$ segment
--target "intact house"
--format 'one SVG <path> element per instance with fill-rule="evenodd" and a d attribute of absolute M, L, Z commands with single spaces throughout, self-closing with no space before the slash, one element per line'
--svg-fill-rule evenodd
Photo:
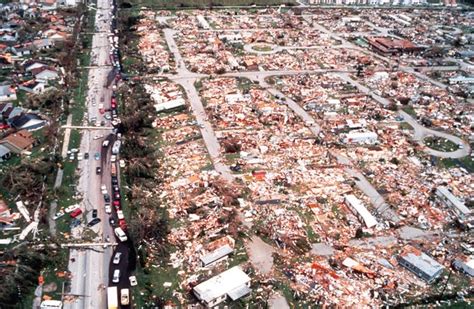
<path fill-rule="evenodd" d="M 14 128 L 18 130 L 26 130 L 31 131 L 39 129 L 45 126 L 46 124 L 46 120 L 42 119 L 42 118 L 35 114 L 29 113 L 25 114 L 22 114 L 17 116 L 12 120 L 11 125 Z"/>
<path fill-rule="evenodd" d="M 43 82 L 47 83 L 48 81 L 57 79 L 59 76 L 58 72 L 55 70 L 48 67 L 43 67 L 41 68 L 40 68 L 32 70 L 32 73 L 39 82 Z"/>
<path fill-rule="evenodd" d="M 0 88 L 0 101 L 13 101 L 17 100 L 16 92 L 12 86 L 10 85 L 1 85 Z"/>
<path fill-rule="evenodd" d="M 250 293 L 250 278 L 239 266 L 235 266 L 210 279 L 199 284 L 193 288 L 194 295 L 208 308 L 213 307 L 224 301 L 229 297 L 234 301 Z"/>
<path fill-rule="evenodd" d="M 455 259 L 453 263 L 453 267 L 462 272 L 472 277 L 474 277 L 474 258 L 469 257 L 465 256 L 460 256 Z"/>
<path fill-rule="evenodd" d="M 13 153 L 19 154 L 26 150 L 28 150 L 32 148 L 35 142 L 35 140 L 30 132 L 26 130 L 22 130 L 15 133 L 9 135 L 0 141 L 0 145 L 2 145 L 7 148 Z"/>
<path fill-rule="evenodd" d="M 343 138 L 344 143 L 348 143 L 367 144 L 374 144 L 378 142 L 378 135 L 374 132 L 367 131 L 363 132 L 350 132 L 345 135 L 344 140 Z"/>
<path fill-rule="evenodd" d="M 474 217 L 472 211 L 466 207 L 464 203 L 451 193 L 451 192 L 446 186 L 441 186 L 437 188 L 435 193 L 438 201 L 445 206 L 451 210 L 456 216 L 459 222 L 464 225 L 468 228 L 474 228 Z"/>
<path fill-rule="evenodd" d="M 40 82 L 35 80 L 31 80 L 31 81 L 26 82 L 19 86 L 19 89 L 23 90 L 29 93 L 39 93 L 44 92 L 46 85 L 44 82 Z"/>
<path fill-rule="evenodd" d="M 435 260 L 423 252 L 411 246 L 406 246 L 401 254 L 398 255 L 397 259 L 399 264 L 415 274 L 416 275 L 429 283 L 431 283 L 441 275 L 444 269 L 444 267 Z"/>

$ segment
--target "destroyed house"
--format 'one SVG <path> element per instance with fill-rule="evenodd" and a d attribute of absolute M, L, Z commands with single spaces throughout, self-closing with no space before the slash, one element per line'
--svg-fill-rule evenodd
<path fill-rule="evenodd" d="M 432 258 L 423 252 L 411 246 L 407 246 L 401 254 L 397 258 L 399 264 L 415 274 L 416 275 L 429 283 L 431 283 L 443 273 L 444 267 Z"/>
<path fill-rule="evenodd" d="M 224 301 L 229 297 L 233 300 L 236 300 L 250 293 L 250 278 L 239 266 L 235 266 L 210 279 L 199 284 L 192 289 L 196 297 L 208 308 L 213 307 Z"/>
<path fill-rule="evenodd" d="M 424 48 L 416 45 L 409 41 L 404 39 L 396 39 L 385 37 L 371 37 L 366 40 L 371 45 L 372 49 L 384 55 L 398 54 L 405 53 L 410 53 L 422 51 Z"/>
<path fill-rule="evenodd" d="M 359 199 L 353 195 L 347 195 L 343 198 L 345 198 L 345 203 L 358 218 L 361 221 L 365 223 L 368 228 L 370 228 L 376 225 L 377 225 L 377 221 L 375 217 L 370 213 Z"/>

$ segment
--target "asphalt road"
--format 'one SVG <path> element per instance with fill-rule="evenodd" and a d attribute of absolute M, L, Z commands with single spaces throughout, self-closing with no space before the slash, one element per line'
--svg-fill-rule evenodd
<path fill-rule="evenodd" d="M 97 135 L 107 135 L 108 131 L 100 130 L 83 130 L 80 148 L 80 153 L 89 153 L 89 159 L 80 161 L 78 167 L 80 171 L 80 176 L 77 189 L 83 195 L 83 201 L 81 205 L 83 212 L 83 222 L 86 222 L 87 214 L 93 209 L 97 209 L 101 222 L 91 228 L 96 234 L 95 241 L 102 242 L 108 237 L 113 240 L 114 235 L 108 221 L 108 216 L 105 212 L 103 196 L 100 191 L 101 183 L 106 184 L 109 192 L 111 188 L 110 171 L 110 156 L 104 156 L 99 160 L 94 160 L 94 154 L 102 151 L 102 139 L 93 139 Z M 106 308 L 106 287 L 108 283 L 110 258 L 112 254 L 112 248 L 95 247 L 91 249 L 71 249 L 70 253 L 69 268 L 72 274 L 70 294 L 78 296 L 73 304 L 64 304 L 64 309 Z M 103 103 L 106 109 L 110 104 L 111 90 L 103 87 L 106 82 L 107 76 L 111 68 L 109 58 L 109 44 L 106 32 L 110 31 L 110 5 L 109 0 L 98 0 L 98 9 L 96 15 L 96 27 L 98 31 L 103 32 L 94 34 L 92 43 L 91 58 L 91 64 L 97 66 L 89 70 L 87 105 L 88 119 L 95 116 L 100 121 L 103 117 L 98 110 L 98 104 Z M 76 239 L 82 237 L 83 225 L 72 230 L 72 233 Z M 102 166 L 102 175 L 96 175 L 97 166 Z"/>

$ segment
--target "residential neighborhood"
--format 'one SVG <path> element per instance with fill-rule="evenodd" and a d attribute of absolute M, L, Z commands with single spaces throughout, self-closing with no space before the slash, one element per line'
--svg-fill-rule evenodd
<path fill-rule="evenodd" d="M 470 308 L 474 301 L 474 213 L 474 95 L 474 14 L 469 2 L 444 1 L 188 0 L 100 0 L 94 1 L 23 0 L 0 4 L 0 272 L 4 282 L 0 295 L 0 308 L 271 308 L 275 309 L 324 307 L 359 308 L 395 307 Z"/>

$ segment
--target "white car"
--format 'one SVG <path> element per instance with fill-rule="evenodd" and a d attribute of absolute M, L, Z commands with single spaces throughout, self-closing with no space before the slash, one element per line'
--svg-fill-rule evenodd
<path fill-rule="evenodd" d="M 78 153 L 77 158 L 79 161 L 83 160 L 83 154 L 82 153 Z"/>
<path fill-rule="evenodd" d="M 116 155 L 112 155 L 111 158 L 111 162 L 114 163 L 116 162 L 117 156 Z"/>
<path fill-rule="evenodd" d="M 101 193 L 104 195 L 108 193 L 107 189 L 105 184 L 102 184 L 101 187 Z"/>
<path fill-rule="evenodd" d="M 117 269 L 115 271 L 114 269 L 112 282 L 115 283 L 119 283 L 120 277 L 120 271 L 121 270 Z"/>
<path fill-rule="evenodd" d="M 112 208 L 111 208 L 110 204 L 105 204 L 105 211 L 108 215 L 109 214 L 112 212 Z"/>
<path fill-rule="evenodd" d="M 119 162 L 119 166 L 122 168 L 126 167 L 125 166 L 125 161 L 124 160 L 120 160 Z"/>
<path fill-rule="evenodd" d="M 124 219 L 123 211 L 121 210 L 117 210 L 117 216 L 119 220 Z"/>
<path fill-rule="evenodd" d="M 113 264 L 117 264 L 116 265 L 120 263 L 121 254 L 122 254 L 121 252 L 117 252 L 114 256 L 113 260 Z"/>
<path fill-rule="evenodd" d="M 130 283 L 131 286 L 135 286 L 139 283 L 137 283 L 136 276 L 131 276 L 129 277 Z"/>
<path fill-rule="evenodd" d="M 62 217 L 63 215 L 64 217 L 65 212 L 61 210 L 62 211 L 57 212 L 53 217 L 53 220 L 56 220 Z"/>
<path fill-rule="evenodd" d="M 65 210 L 65 213 L 69 213 L 77 209 L 78 207 L 79 209 L 79 205 L 75 204 L 73 205 L 68 206 Z"/>

